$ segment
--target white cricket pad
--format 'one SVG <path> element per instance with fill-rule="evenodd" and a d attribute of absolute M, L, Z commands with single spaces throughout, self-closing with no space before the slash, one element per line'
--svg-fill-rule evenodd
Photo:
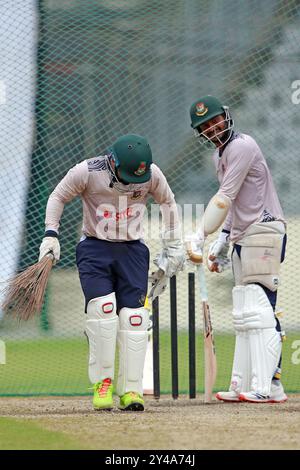
<path fill-rule="evenodd" d="M 117 387 L 117 392 L 119 396 L 131 391 L 143 395 L 143 371 L 147 346 L 148 336 L 149 311 L 145 307 L 135 308 L 127 308 L 125 307 L 120 310 L 119 315 L 118 345 L 119 347 L 119 371 Z"/>
<path fill-rule="evenodd" d="M 152 329 L 150 333 L 148 330 L 148 336 L 146 353 L 143 372 L 143 394 L 146 395 L 153 395 L 154 391 L 153 372 L 153 346 Z"/>
<path fill-rule="evenodd" d="M 251 372 L 251 391 L 264 396 L 269 396 L 271 391 L 271 385 L 272 379 L 277 367 L 280 357 L 282 344 L 280 334 L 276 329 L 276 321 L 272 307 L 265 292 L 259 285 L 253 284 L 244 286 L 245 293 L 243 318 L 245 327 L 249 335 L 249 343 L 252 369 Z"/>
<path fill-rule="evenodd" d="M 118 317 L 116 313 L 116 303 L 115 292 L 108 295 L 93 299 L 88 303 L 87 310 L 86 328 L 85 331 L 88 338 L 89 346 L 89 379 L 94 384 L 106 378 L 114 379 L 114 367 L 116 343 L 118 323 Z"/>
<path fill-rule="evenodd" d="M 232 291 L 233 301 L 233 323 L 236 336 L 234 356 L 231 380 L 230 391 L 234 391 L 237 395 L 243 391 L 247 391 L 250 389 L 251 373 L 251 365 L 248 333 L 246 330 L 243 314 L 245 305 L 245 290 L 244 286 L 235 286 Z"/>

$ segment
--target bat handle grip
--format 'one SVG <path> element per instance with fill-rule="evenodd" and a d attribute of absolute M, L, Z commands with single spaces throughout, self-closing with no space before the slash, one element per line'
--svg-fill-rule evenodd
<path fill-rule="evenodd" d="M 202 263 L 197 266 L 197 267 L 199 278 L 200 290 L 201 298 L 203 299 L 201 300 L 206 302 L 208 299 L 208 295 L 207 291 L 205 275 L 203 263 Z"/>

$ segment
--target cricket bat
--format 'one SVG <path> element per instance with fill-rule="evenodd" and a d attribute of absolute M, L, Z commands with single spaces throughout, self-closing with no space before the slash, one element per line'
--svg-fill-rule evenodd
<path fill-rule="evenodd" d="M 204 383 L 205 387 L 204 402 L 207 403 L 211 403 L 212 397 L 213 387 L 216 379 L 217 371 L 217 363 L 214 342 L 213 334 L 210 311 L 208 301 L 208 297 L 205 278 L 204 268 L 203 263 L 197 266 L 199 277 L 200 293 L 202 302 L 203 320 L 204 348 L 205 379 Z"/>

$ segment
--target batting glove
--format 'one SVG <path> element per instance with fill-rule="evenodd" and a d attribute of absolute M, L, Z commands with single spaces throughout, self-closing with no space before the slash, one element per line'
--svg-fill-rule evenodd
<path fill-rule="evenodd" d="M 189 261 L 196 265 L 202 264 L 203 260 L 203 252 L 204 242 L 205 240 L 203 235 L 199 232 L 195 233 L 194 233 L 186 235 L 185 239 L 187 256 Z"/>
<path fill-rule="evenodd" d="M 219 235 L 218 239 L 216 240 L 209 246 L 207 264 L 208 268 L 211 272 L 215 272 L 220 273 L 230 265 L 230 259 L 228 258 L 229 242 L 229 233 L 221 231 Z"/>

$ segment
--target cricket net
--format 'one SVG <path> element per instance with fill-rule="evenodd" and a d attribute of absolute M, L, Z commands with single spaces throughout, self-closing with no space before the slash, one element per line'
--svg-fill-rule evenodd
<path fill-rule="evenodd" d="M 1 0 L 0 48 L 2 60 L 0 78 L 0 132 L 1 140 L 0 175 L 1 196 L 0 209 L 1 288 L 12 274 L 35 262 L 44 230 L 45 207 L 48 196 L 70 167 L 86 158 L 101 154 L 120 135 L 131 132 L 146 136 L 151 146 L 155 161 L 164 172 L 183 211 L 186 205 L 206 204 L 218 188 L 210 155 L 199 146 L 190 129 L 189 107 L 200 95 L 211 94 L 217 96 L 230 107 L 238 129 L 252 135 L 259 143 L 271 169 L 288 224 L 288 240 L 286 260 L 282 267 L 282 283 L 279 289 L 278 307 L 283 309 L 282 325 L 288 338 L 283 347 L 283 382 L 288 391 L 300 391 L 300 317 L 298 313 L 300 302 L 298 249 L 300 234 L 299 165 L 300 83 L 299 69 L 300 47 L 300 9 L 298 0 L 233 1 L 203 0 L 46 0 Z M 84 302 L 75 265 L 75 247 L 80 237 L 81 219 L 81 202 L 77 199 L 66 206 L 62 220 L 60 236 L 62 252 L 61 260 L 52 273 L 41 317 L 25 323 L 18 323 L 8 316 L 2 318 L 0 325 L 0 395 L 37 394 L 88 394 L 87 358 L 88 350 L 84 335 Z M 222 276 L 206 273 L 219 369 L 216 389 L 227 387 L 230 379 L 234 342 L 231 314 L 232 273 L 229 269 Z M 188 306 L 187 269 L 177 279 L 179 370 L 180 392 L 188 391 Z M 170 392 L 171 382 L 169 319 L 170 301 L 168 290 L 160 300 L 161 352 L 161 392 Z M 202 320 L 198 289 L 196 285 L 197 372 L 197 391 L 203 390 Z M 153 259 L 160 247 L 159 239 L 150 235 L 146 239 Z"/>

